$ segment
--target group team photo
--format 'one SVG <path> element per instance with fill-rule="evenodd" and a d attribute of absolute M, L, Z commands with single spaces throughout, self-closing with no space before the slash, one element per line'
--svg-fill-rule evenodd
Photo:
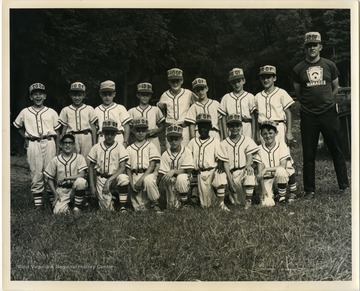
<path fill-rule="evenodd" d="M 354 151 L 352 137 L 352 101 L 351 9 L 337 9 L 9 9 L 10 35 L 10 190 L 9 194 L 10 218 L 10 281 L 154 281 L 158 282 L 265 281 L 323 281 L 353 283 L 352 188 L 352 155 Z"/>

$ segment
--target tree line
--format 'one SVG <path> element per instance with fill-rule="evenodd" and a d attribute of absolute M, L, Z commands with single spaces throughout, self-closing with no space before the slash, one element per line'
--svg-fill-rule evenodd
<path fill-rule="evenodd" d="M 10 103 L 11 119 L 15 118 L 22 108 L 29 105 L 28 86 L 34 82 L 42 82 L 47 86 L 48 98 L 45 103 L 60 112 L 61 108 L 69 104 L 68 92 L 71 83 L 75 81 L 83 81 L 87 87 L 87 103 L 94 106 L 100 104 L 98 93 L 99 83 L 109 78 L 117 83 L 117 96 L 115 101 L 129 108 L 138 105 L 135 96 L 137 83 L 147 81 L 153 84 L 154 93 L 153 102 L 168 88 L 166 77 L 166 72 L 169 68 L 178 67 L 184 71 L 184 87 L 191 88 L 191 81 L 197 77 L 202 77 L 208 80 L 210 97 L 218 100 L 230 89 L 227 79 L 227 73 L 234 67 L 240 67 L 244 69 L 246 79 L 245 90 L 255 93 L 261 90 L 258 74 L 259 67 L 268 64 L 277 66 L 278 75 L 277 86 L 293 91 L 289 74 L 294 65 L 304 57 L 302 46 L 304 33 L 308 31 L 319 31 L 322 35 L 324 48 L 321 55 L 331 59 L 337 64 L 341 74 L 339 80 L 341 86 L 350 86 L 350 9 L 344 9 L 10 9 Z"/>

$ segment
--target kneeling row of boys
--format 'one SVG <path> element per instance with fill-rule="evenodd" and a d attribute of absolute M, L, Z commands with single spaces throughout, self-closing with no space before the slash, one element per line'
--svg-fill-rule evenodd
<path fill-rule="evenodd" d="M 119 205 L 119 212 L 127 212 L 128 193 L 135 211 L 143 211 L 149 208 L 158 213 L 162 213 L 159 203 L 160 190 L 165 190 L 167 209 L 177 209 L 188 206 L 191 181 L 197 176 L 197 191 L 192 191 L 203 209 L 214 206 L 224 211 L 230 211 L 224 203 L 226 188 L 229 188 L 229 201 L 235 205 L 245 205 L 245 209 L 250 208 L 255 185 L 257 180 L 261 190 L 261 206 L 275 206 L 274 195 L 276 189 L 279 203 L 293 202 L 296 197 L 296 183 L 292 159 L 287 144 L 275 140 L 277 133 L 277 125 L 270 121 L 260 124 L 260 131 L 265 143 L 259 146 L 250 138 L 241 134 L 241 116 L 237 114 L 229 115 L 226 123 L 230 133 L 229 137 L 222 141 L 208 135 L 211 128 L 211 117 L 204 112 L 196 117 L 199 135 L 191 140 L 187 147 L 181 146 L 182 127 L 174 124 L 167 127 L 166 136 L 170 146 L 161 156 L 155 145 L 147 140 L 148 121 L 142 117 L 133 120 L 133 129 L 136 141 L 125 149 L 123 145 L 115 141 L 117 130 L 117 122 L 110 119 L 104 121 L 102 125 L 104 140 L 92 147 L 87 157 L 90 162 L 88 167 L 85 159 L 82 155 L 74 153 L 74 135 L 66 134 L 60 139 L 61 154 L 52 159 L 44 171 L 48 184 L 55 198 L 52 204 L 54 213 L 61 213 L 70 211 L 69 203 L 74 200 L 74 211 L 80 211 L 86 188 L 89 188 L 92 195 L 97 198 L 100 209 L 114 211 L 115 205 Z M 89 186 L 85 178 L 87 167 L 89 172 Z M 257 179 L 254 172 L 253 161 L 257 164 Z M 289 195 L 285 194 L 289 183 Z"/>

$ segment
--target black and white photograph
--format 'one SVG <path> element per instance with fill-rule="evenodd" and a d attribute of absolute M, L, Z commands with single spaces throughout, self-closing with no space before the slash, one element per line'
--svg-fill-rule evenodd
<path fill-rule="evenodd" d="M 355 0 L 298 2 L 289 3 L 285 1 L 165 2 L 89 1 L 55 2 L 4 0 L 2 4 L 3 108 L 2 160 L 3 290 L 259 290 L 359 290 L 359 30 L 359 2 Z"/>

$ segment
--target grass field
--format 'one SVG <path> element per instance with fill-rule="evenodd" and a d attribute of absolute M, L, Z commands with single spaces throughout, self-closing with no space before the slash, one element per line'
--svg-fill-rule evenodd
<path fill-rule="evenodd" d="M 49 209 L 42 212 L 35 212 L 29 191 L 30 185 L 30 178 L 25 156 L 11 156 L 11 179 L 10 242 L 11 253 L 10 280 L 15 281 L 33 280 L 68 281 L 244 281 L 352 281 L 352 253 L 351 196 L 339 196 L 332 163 L 325 150 L 319 150 L 316 168 L 318 195 L 313 201 L 307 201 L 301 198 L 291 205 L 277 205 L 272 208 L 262 208 L 256 204 L 248 211 L 230 205 L 231 213 L 224 213 L 214 209 L 204 210 L 194 207 L 175 212 L 167 211 L 162 215 L 151 213 L 109 213 L 97 211 L 85 211 L 76 215 L 52 215 Z M 291 150 L 295 163 L 300 194 L 302 190 L 302 164 L 298 117 L 295 113 L 294 135 L 299 145 Z M 351 177 L 349 160 L 348 165 L 349 177 Z"/>

